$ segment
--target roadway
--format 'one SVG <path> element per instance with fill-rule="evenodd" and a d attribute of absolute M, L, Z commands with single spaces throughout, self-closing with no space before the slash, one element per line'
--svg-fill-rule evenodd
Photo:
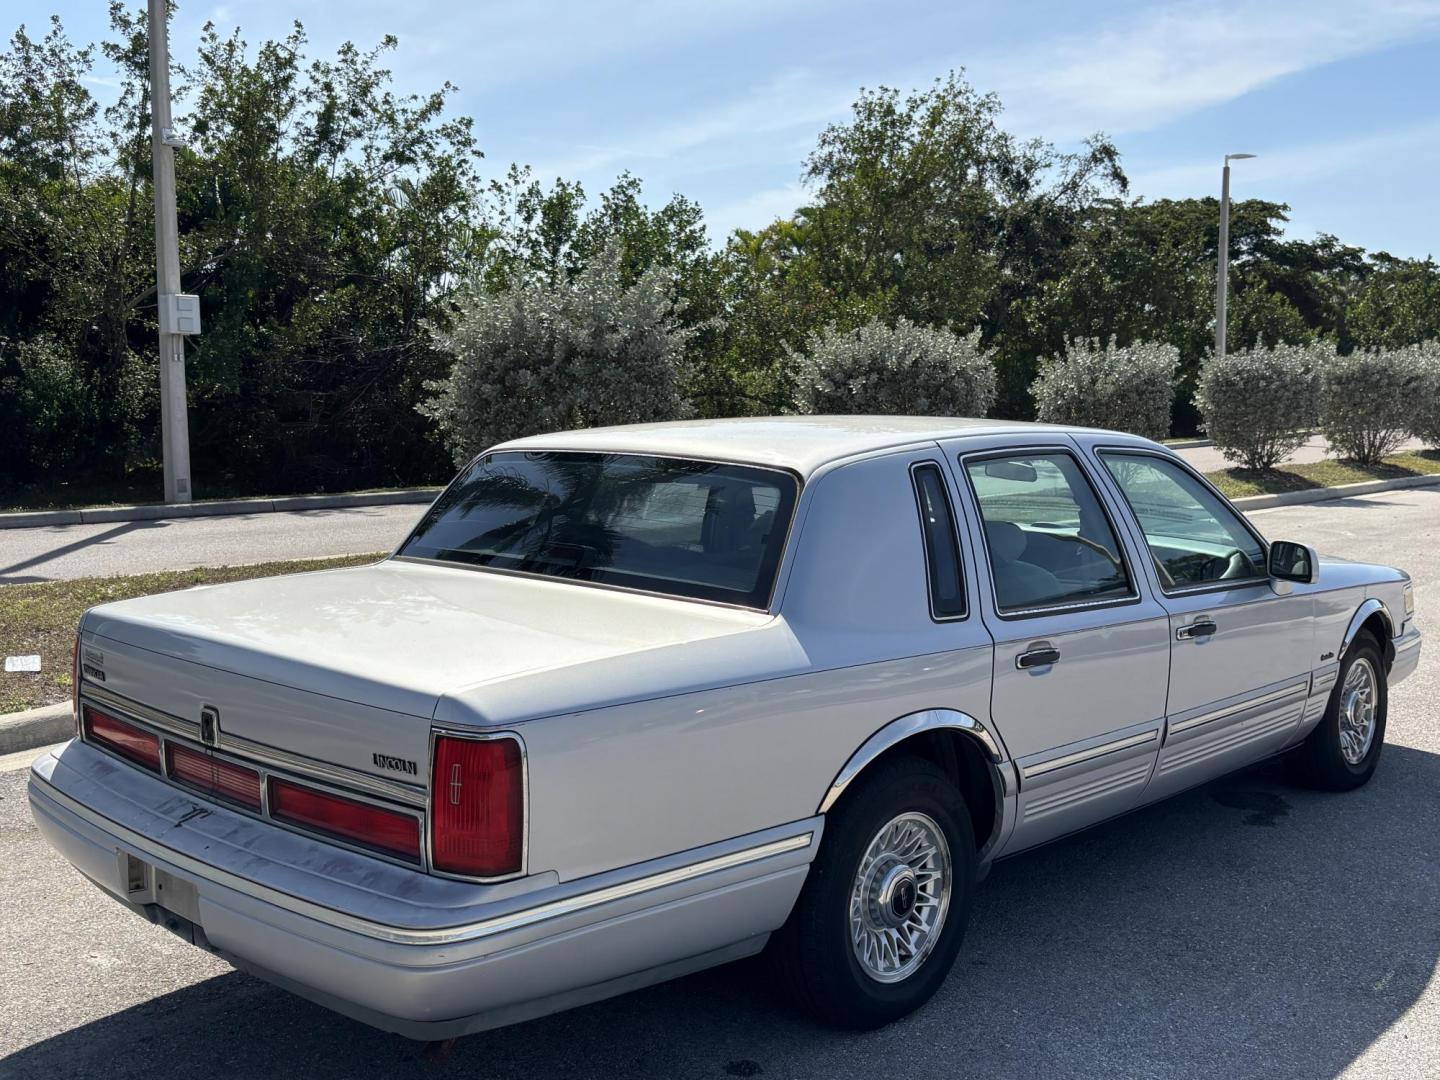
<path fill-rule="evenodd" d="M 228 565 L 386 551 L 394 548 L 407 534 L 426 508 L 420 504 L 363 507 L 8 529 L 0 529 L 0 585 Z"/>
<path fill-rule="evenodd" d="M 0 1077 L 206 1078 L 537 1077 L 593 1078 L 971 1076 L 991 1078 L 1084 1077 L 1368 1078 L 1440 1076 L 1440 667 L 1433 639 L 1419 672 L 1392 694 L 1387 751 L 1373 783 L 1355 793 L 1331 796 L 1293 787 L 1276 764 L 1259 767 L 998 865 L 979 892 L 969 937 L 952 977 L 927 1009 L 878 1033 L 840 1033 L 815 1026 L 785 1008 L 757 962 L 743 963 L 545 1019 L 461 1040 L 443 1065 L 422 1059 L 420 1046 L 348 1021 L 240 973 L 103 899 L 38 838 L 25 805 L 23 761 L 1 762 L 0 857 L 9 884 L 0 936 Z M 1423 489 L 1261 512 L 1255 518 L 1270 537 L 1302 540 L 1350 558 L 1395 562 L 1415 575 L 1421 618 L 1440 608 L 1440 490 Z"/>

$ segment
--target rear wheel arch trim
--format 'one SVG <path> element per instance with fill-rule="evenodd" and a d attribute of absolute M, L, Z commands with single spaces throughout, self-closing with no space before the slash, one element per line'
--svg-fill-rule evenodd
<path fill-rule="evenodd" d="M 952 732 L 961 734 L 970 739 L 979 747 L 991 770 L 998 799 L 1008 790 L 1000 767 L 1006 760 L 1002 746 L 995 734 L 980 721 L 965 713 L 949 709 L 930 709 L 911 713 L 893 720 L 874 733 L 855 751 L 836 775 L 819 805 L 817 813 L 824 814 L 830 811 L 866 768 L 892 749 L 915 736 L 932 732 Z"/>

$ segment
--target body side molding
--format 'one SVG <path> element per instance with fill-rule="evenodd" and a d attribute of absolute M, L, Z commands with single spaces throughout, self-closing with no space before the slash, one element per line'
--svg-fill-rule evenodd
<path fill-rule="evenodd" d="M 965 713 L 956 710 L 937 708 L 908 714 L 892 721 L 870 736 L 849 759 L 837 774 L 820 804 L 817 813 L 826 813 L 832 808 L 863 769 L 883 753 L 907 738 L 928 731 L 952 730 L 962 732 L 980 745 L 993 768 L 1006 760 L 998 739 L 984 724 Z M 1007 791 L 1002 772 L 1000 779 L 1000 793 Z"/>

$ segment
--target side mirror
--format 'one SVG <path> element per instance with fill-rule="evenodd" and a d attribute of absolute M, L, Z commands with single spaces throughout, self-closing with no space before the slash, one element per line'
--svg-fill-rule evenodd
<path fill-rule="evenodd" d="M 1270 544 L 1267 569 L 1268 576 L 1273 579 L 1306 584 L 1314 583 L 1318 577 L 1318 555 L 1312 547 L 1291 541 L 1276 541 Z"/>

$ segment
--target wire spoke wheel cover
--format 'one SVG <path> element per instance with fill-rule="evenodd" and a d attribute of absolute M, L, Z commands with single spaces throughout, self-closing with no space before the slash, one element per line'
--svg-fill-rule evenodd
<path fill-rule="evenodd" d="M 1373 665 L 1366 656 L 1356 657 L 1347 675 L 1342 688 L 1339 706 L 1339 743 L 1342 756 L 1350 766 L 1361 765 L 1373 745 L 1376 729 L 1377 678 Z"/>
<path fill-rule="evenodd" d="M 950 901 L 954 877 L 949 846 L 941 827 L 929 815 L 909 811 L 890 820 L 877 832 L 860 860 L 851 891 L 849 913 L 852 949 L 861 967 L 870 978 L 883 983 L 901 982 L 919 969 L 941 938 Z"/>

